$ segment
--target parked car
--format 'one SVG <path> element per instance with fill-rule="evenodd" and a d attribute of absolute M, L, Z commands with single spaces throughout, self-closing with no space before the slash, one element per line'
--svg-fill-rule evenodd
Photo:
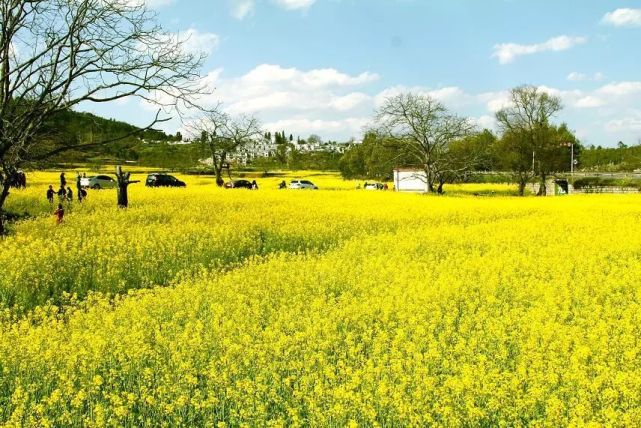
<path fill-rule="evenodd" d="M 311 189 L 318 190 L 318 187 L 311 182 L 312 181 L 304 180 L 292 180 L 290 183 L 289 188 L 292 189 Z"/>
<path fill-rule="evenodd" d="M 251 182 L 247 180 L 239 179 L 240 180 L 236 180 L 230 181 L 224 184 L 224 188 L 230 189 L 231 188 L 237 188 L 252 189 L 252 184 Z"/>
<path fill-rule="evenodd" d="M 82 177 L 80 183 L 82 188 L 101 189 L 113 188 L 117 187 L 117 183 L 115 179 L 109 176 L 105 175 L 95 175 L 97 176 Z"/>
<path fill-rule="evenodd" d="M 182 181 L 177 179 L 171 175 L 159 173 L 153 173 L 148 175 L 145 184 L 149 187 L 186 187 L 186 184 Z"/>
<path fill-rule="evenodd" d="M 367 190 L 384 190 L 385 187 L 384 184 L 380 183 L 367 183 L 364 185 L 364 189 Z"/>

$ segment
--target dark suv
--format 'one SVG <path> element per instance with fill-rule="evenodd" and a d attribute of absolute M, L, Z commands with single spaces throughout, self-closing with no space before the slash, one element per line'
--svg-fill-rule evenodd
<path fill-rule="evenodd" d="M 249 180 L 235 180 L 228 182 L 224 184 L 224 188 L 230 189 L 231 188 L 237 188 L 252 189 L 252 184 Z"/>
<path fill-rule="evenodd" d="M 154 173 L 148 175 L 146 181 L 146 186 L 151 187 L 186 187 L 185 183 L 168 174 Z"/>

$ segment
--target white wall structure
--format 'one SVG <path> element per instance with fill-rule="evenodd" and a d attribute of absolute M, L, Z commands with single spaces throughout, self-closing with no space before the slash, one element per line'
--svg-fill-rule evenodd
<path fill-rule="evenodd" d="M 417 169 L 405 168 L 398 168 L 394 170 L 394 185 L 396 191 L 415 192 L 427 192 L 428 190 L 426 175 L 425 171 Z"/>

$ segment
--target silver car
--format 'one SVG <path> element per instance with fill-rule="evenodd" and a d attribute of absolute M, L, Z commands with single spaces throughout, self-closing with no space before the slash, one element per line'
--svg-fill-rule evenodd
<path fill-rule="evenodd" d="M 105 175 L 97 175 L 95 176 L 85 177 L 81 178 L 81 187 L 86 188 L 97 189 L 101 189 L 114 188 L 118 185 L 115 179 L 109 176 Z"/>
<path fill-rule="evenodd" d="M 318 190 L 318 187 L 311 182 L 312 181 L 304 180 L 292 180 L 289 185 L 289 189 L 311 189 Z"/>

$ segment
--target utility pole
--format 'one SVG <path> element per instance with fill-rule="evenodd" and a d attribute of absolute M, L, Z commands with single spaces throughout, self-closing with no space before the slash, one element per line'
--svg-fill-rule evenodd
<path fill-rule="evenodd" d="M 571 148 L 571 174 L 573 177 L 574 171 L 574 143 L 571 142 L 570 144 Z"/>
<path fill-rule="evenodd" d="M 574 167 L 575 163 L 574 154 L 574 142 L 566 142 L 561 145 L 569 147 L 571 150 L 571 158 L 570 167 L 571 175 L 575 174 L 574 173 Z"/>
<path fill-rule="evenodd" d="M 535 173 L 535 153 L 533 150 L 532 157 L 532 172 Z"/>

